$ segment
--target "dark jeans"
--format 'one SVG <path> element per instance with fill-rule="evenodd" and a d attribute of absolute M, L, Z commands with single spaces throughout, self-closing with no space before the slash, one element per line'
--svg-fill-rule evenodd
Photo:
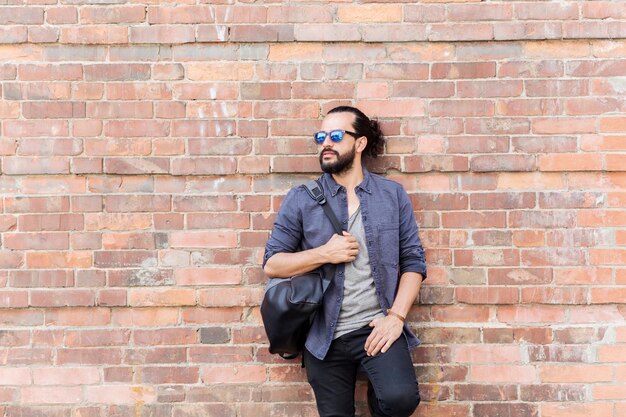
<path fill-rule="evenodd" d="M 368 357 L 363 345 L 372 330 L 368 325 L 338 338 L 333 341 L 324 360 L 320 361 L 304 349 L 304 359 L 308 380 L 314 391 L 320 417 L 354 417 L 355 413 L 354 396 L 357 372 L 361 365 L 369 378 L 368 402 L 373 417 L 408 417 L 413 413 L 420 401 L 418 385 L 405 337 L 401 335 L 387 352 Z"/>

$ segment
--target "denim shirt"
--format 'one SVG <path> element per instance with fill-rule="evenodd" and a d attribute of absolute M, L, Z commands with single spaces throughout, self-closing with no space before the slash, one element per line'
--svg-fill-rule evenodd
<path fill-rule="evenodd" d="M 363 168 L 364 181 L 354 190 L 359 199 L 373 278 L 380 305 L 384 312 L 391 307 L 396 295 L 400 276 L 406 272 L 416 272 L 426 279 L 426 268 L 424 252 L 418 233 L 418 229 L 408 195 L 399 183 L 371 173 Z M 276 253 L 286 252 L 290 253 L 315 248 L 327 243 L 334 233 L 332 225 L 319 204 L 311 198 L 305 189 L 299 185 L 289 191 L 280 208 L 270 237 L 266 244 L 263 265 Z M 333 278 L 324 296 L 323 305 L 316 315 L 308 335 L 305 346 L 316 358 L 323 360 L 330 347 L 342 303 L 344 279 L 344 264 L 326 264 L 322 266 L 324 274 Z M 331 174 L 322 174 L 321 181 L 327 201 L 345 230 L 349 219 L 346 188 L 336 183 Z M 403 331 L 410 348 L 419 346 L 420 342 L 405 323 Z"/>

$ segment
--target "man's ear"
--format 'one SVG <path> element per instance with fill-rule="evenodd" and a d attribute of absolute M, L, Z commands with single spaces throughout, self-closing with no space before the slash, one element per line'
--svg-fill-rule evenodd
<path fill-rule="evenodd" d="M 365 136 L 363 136 L 359 138 L 359 144 L 357 148 L 357 149 L 359 152 L 363 152 L 367 145 L 367 137 Z"/>

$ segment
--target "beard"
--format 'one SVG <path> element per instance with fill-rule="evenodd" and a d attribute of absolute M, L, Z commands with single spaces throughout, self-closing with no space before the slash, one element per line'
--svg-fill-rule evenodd
<path fill-rule="evenodd" d="M 341 155 L 335 151 L 331 150 L 322 150 L 319 157 L 320 165 L 323 172 L 331 174 L 341 174 L 347 171 L 352 168 L 356 153 L 356 143 L 352 149 L 345 154 Z M 331 151 L 336 155 L 336 161 L 332 162 L 323 162 L 323 153 Z"/>

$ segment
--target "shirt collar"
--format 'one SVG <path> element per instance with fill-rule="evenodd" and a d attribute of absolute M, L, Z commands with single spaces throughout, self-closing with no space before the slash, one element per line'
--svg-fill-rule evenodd
<path fill-rule="evenodd" d="M 331 174 L 325 173 L 324 172 L 323 176 L 325 184 L 330 192 L 332 197 L 335 197 L 338 192 L 342 186 L 335 181 Z M 371 194 L 370 179 L 371 175 L 367 169 L 363 165 L 362 170 L 364 179 L 357 187 L 370 194 Z"/>

